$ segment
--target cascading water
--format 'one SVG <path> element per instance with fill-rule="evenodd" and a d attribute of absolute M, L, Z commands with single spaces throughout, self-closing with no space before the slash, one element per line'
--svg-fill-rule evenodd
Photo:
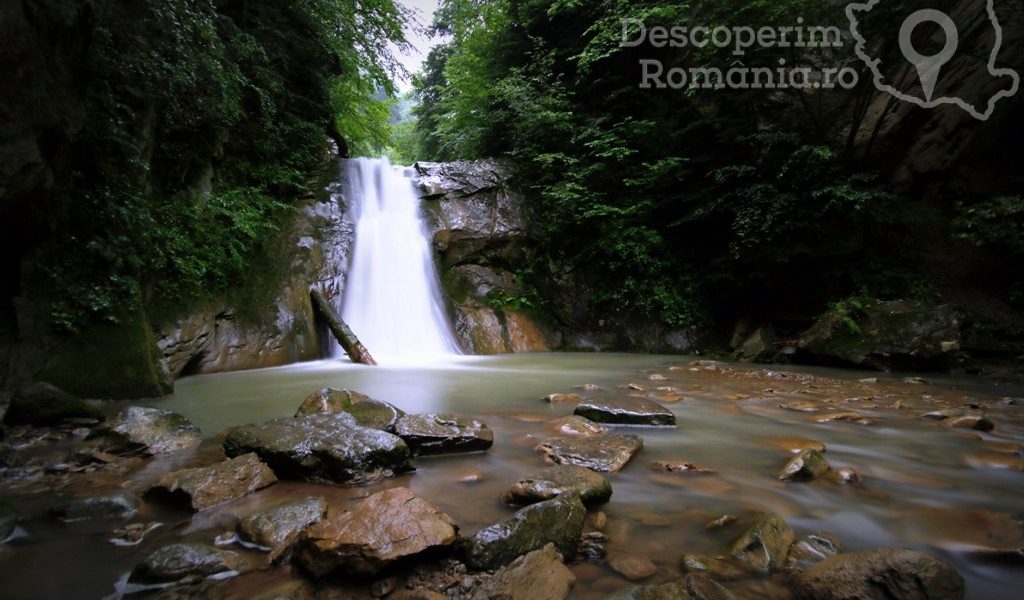
<path fill-rule="evenodd" d="M 348 193 L 356 225 L 354 246 L 343 300 L 342 317 L 378 361 L 387 364 L 389 357 L 403 357 L 421 360 L 462 354 L 445 312 L 426 228 L 420 216 L 420 202 L 410 178 L 384 158 L 360 158 L 347 161 Z"/>

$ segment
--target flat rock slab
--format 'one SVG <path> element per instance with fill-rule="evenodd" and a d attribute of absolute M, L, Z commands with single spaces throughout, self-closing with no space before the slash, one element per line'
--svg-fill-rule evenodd
<path fill-rule="evenodd" d="M 599 435 L 607 432 L 607 428 L 586 418 L 575 415 L 571 415 L 550 422 L 549 429 L 556 433 L 564 435 L 575 435 L 586 436 Z"/>
<path fill-rule="evenodd" d="M 405 441 L 415 453 L 420 455 L 483 451 L 493 446 L 493 432 L 488 426 L 479 420 L 448 414 L 419 414 L 417 415 L 406 415 L 398 419 L 394 432 Z"/>
<path fill-rule="evenodd" d="M 386 402 L 373 399 L 361 393 L 351 390 L 326 387 L 309 396 L 300 406 L 294 416 L 301 417 L 312 414 L 345 412 L 352 415 L 358 425 L 375 429 L 379 429 L 393 433 L 397 420 L 406 413 Z"/>
<path fill-rule="evenodd" d="M 664 426 L 676 426 L 676 417 L 672 412 L 659 403 L 641 398 L 617 398 L 604 400 L 586 400 L 577 405 L 573 413 L 599 423 L 622 425 Z"/>
<path fill-rule="evenodd" d="M 462 545 L 466 564 L 477 570 L 492 570 L 509 563 L 523 555 L 542 548 L 551 543 L 566 560 L 574 556 L 584 524 L 587 511 L 577 495 L 567 495 L 531 505 L 519 510 L 510 518 L 482 529 L 472 536 L 464 539 Z"/>
<path fill-rule="evenodd" d="M 311 496 L 281 503 L 265 510 L 242 518 L 237 525 L 237 530 L 243 541 L 269 550 L 271 562 L 275 560 L 287 550 L 307 527 L 323 519 L 327 513 L 326 498 L 319 496 Z"/>
<path fill-rule="evenodd" d="M 235 499 L 278 482 L 274 473 L 268 466 L 261 462 L 255 453 L 248 453 L 208 467 L 178 470 L 167 474 L 162 477 L 147 490 L 147 497 L 160 499 L 162 498 L 188 505 L 192 510 L 201 511 Z"/>
<path fill-rule="evenodd" d="M 606 472 L 617 472 L 626 465 L 633 456 L 643 448 L 643 438 L 633 435 L 612 434 L 608 435 L 584 437 L 579 436 L 549 438 L 536 447 L 556 464 L 568 464 L 581 466 L 595 471 Z"/>
<path fill-rule="evenodd" d="M 561 555 L 553 544 L 548 544 L 541 549 L 530 552 L 518 558 L 492 575 L 482 576 L 473 590 L 471 600 L 491 600 L 499 598 L 503 600 L 563 600 L 568 597 L 575 583 L 576 579 L 572 571 L 565 566 Z"/>
<path fill-rule="evenodd" d="M 357 577 L 370 577 L 395 564 L 432 551 L 451 546 L 457 539 L 457 526 L 447 514 L 406 488 L 400 487 L 373 494 L 354 507 L 336 516 L 331 516 L 309 527 L 301 536 L 296 553 L 296 561 L 313 576 L 319 578 L 335 572 Z"/>
<path fill-rule="evenodd" d="M 55 510 L 54 514 L 59 518 L 66 521 L 74 521 L 101 518 L 127 518 L 138 512 L 139 502 L 137 498 L 131 494 L 126 492 L 117 493 L 76 499 Z"/>
<path fill-rule="evenodd" d="M 143 453 L 153 455 L 164 454 L 194 448 L 202 442 L 201 430 L 183 416 L 167 410 L 145 407 L 130 407 L 125 409 L 104 427 L 93 430 L 85 440 L 92 446 L 111 454 Z"/>
<path fill-rule="evenodd" d="M 176 581 L 190 576 L 205 577 L 239 571 L 246 566 L 244 560 L 234 552 L 220 549 L 204 544 L 184 543 L 166 546 L 154 552 L 132 571 L 128 581 L 135 583 L 164 583 Z"/>
<path fill-rule="evenodd" d="M 801 600 L 845 600 L 851 598 L 905 600 L 963 600 L 965 593 L 964 582 L 960 574 L 947 563 L 937 558 L 917 551 L 891 548 L 883 548 L 862 552 L 836 555 L 808 568 L 795 577 L 796 596 Z"/>
<path fill-rule="evenodd" d="M 612 487 L 607 478 L 587 468 L 575 465 L 555 465 L 536 472 L 517 482 L 502 498 L 505 503 L 520 506 L 548 500 L 561 495 L 570 494 L 578 494 L 584 504 L 590 506 L 607 502 L 612 494 Z"/>
<path fill-rule="evenodd" d="M 280 478 L 348 484 L 367 484 L 413 469 L 410 463 L 411 450 L 401 438 L 383 431 L 359 426 L 348 412 L 327 414 L 314 414 L 299 418 L 286 418 L 233 428 L 224 439 L 224 451 L 230 457 L 255 452 Z"/>

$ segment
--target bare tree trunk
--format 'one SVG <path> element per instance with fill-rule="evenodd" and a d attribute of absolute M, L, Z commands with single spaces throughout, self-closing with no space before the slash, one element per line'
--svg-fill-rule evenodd
<path fill-rule="evenodd" d="M 344 350 L 353 362 L 369 365 L 376 365 L 376 362 L 367 350 L 319 290 L 312 290 L 310 293 L 313 304 L 323 317 L 329 328 Z"/>

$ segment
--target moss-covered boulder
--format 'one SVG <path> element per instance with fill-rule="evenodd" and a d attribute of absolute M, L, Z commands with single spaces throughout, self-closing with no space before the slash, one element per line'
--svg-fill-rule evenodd
<path fill-rule="evenodd" d="M 36 382 L 20 388 L 13 394 L 3 420 L 5 424 L 14 425 L 52 426 L 69 419 L 91 419 L 99 422 L 105 419 L 104 414 L 96 407 L 66 392 L 51 384 L 43 382 Z"/>
<path fill-rule="evenodd" d="M 394 433 L 396 421 L 406 413 L 386 402 L 373 399 L 357 391 L 325 387 L 309 396 L 300 406 L 294 416 L 301 417 L 312 414 L 345 412 L 352 415 L 358 425 Z"/>
<path fill-rule="evenodd" d="M 801 600 L 844 600 L 852 598 L 899 600 L 963 600 L 965 593 L 964 581 L 960 574 L 947 563 L 935 557 L 917 551 L 891 548 L 881 548 L 863 552 L 836 555 L 808 568 L 795 578 L 796 597 Z"/>
<path fill-rule="evenodd" d="M 113 454 L 143 453 L 149 455 L 166 454 L 196 447 L 202 442 L 202 435 L 200 429 L 183 416 L 170 411 L 148 407 L 130 407 L 125 409 L 103 427 L 92 431 L 86 438 L 85 444 L 89 447 Z"/>

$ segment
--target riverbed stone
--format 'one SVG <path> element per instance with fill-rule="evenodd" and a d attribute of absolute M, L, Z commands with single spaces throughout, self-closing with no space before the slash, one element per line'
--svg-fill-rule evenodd
<path fill-rule="evenodd" d="M 93 430 L 86 438 L 87 445 L 107 453 L 118 454 L 141 453 L 151 455 L 165 454 L 194 448 L 202 442 L 201 430 L 182 415 L 166 410 L 147 407 L 128 407 L 103 427 Z"/>
<path fill-rule="evenodd" d="M 481 576 L 473 589 L 471 600 L 563 600 L 568 597 L 575 583 L 576 579 L 572 571 L 565 566 L 562 555 L 558 551 L 554 544 L 549 543 L 539 550 L 535 550 L 517 558 L 509 564 L 490 575 Z"/>
<path fill-rule="evenodd" d="M 22 466 L 23 460 L 14 448 L 4 443 L 0 442 L 0 469 L 13 468 Z"/>
<path fill-rule="evenodd" d="M 68 419 L 86 419 L 101 423 L 105 418 L 103 412 L 96 407 L 48 383 L 36 382 L 21 387 L 14 392 L 4 415 L 3 422 L 8 425 L 54 426 Z"/>
<path fill-rule="evenodd" d="M 135 583 L 164 583 L 177 581 L 190 576 L 206 577 L 241 570 L 246 566 L 244 560 L 235 552 L 219 549 L 205 544 L 193 543 L 183 543 L 166 546 L 152 553 L 132 571 L 128 581 Z"/>
<path fill-rule="evenodd" d="M 358 425 L 394 433 L 395 425 L 398 419 L 403 416 L 404 412 L 388 403 L 373 399 L 357 391 L 326 387 L 307 397 L 298 409 L 294 416 L 301 417 L 312 414 L 345 412 L 352 415 Z"/>
<path fill-rule="evenodd" d="M 303 532 L 297 545 L 296 562 L 317 579 L 336 572 L 356 577 L 371 577 L 396 564 L 424 554 L 450 547 L 456 541 L 458 527 L 447 514 L 406 488 L 399 487 L 372 494 L 353 508 L 315 523 Z"/>
<path fill-rule="evenodd" d="M 604 400 L 586 400 L 577 405 L 573 413 L 599 423 L 623 425 L 669 426 L 676 426 L 676 417 L 671 411 L 659 403 L 642 398 L 617 398 Z"/>
<path fill-rule="evenodd" d="M 555 465 L 536 472 L 517 482 L 502 498 L 505 503 L 513 505 L 526 505 L 547 500 L 565 494 L 577 494 L 585 505 L 590 506 L 607 502 L 612 494 L 612 486 L 606 477 L 589 469 L 575 465 Z"/>
<path fill-rule="evenodd" d="M 608 565 L 615 571 L 630 581 L 638 581 L 649 578 L 657 573 L 657 568 L 653 562 L 647 557 L 642 555 L 625 553 L 613 555 L 608 561 Z"/>
<path fill-rule="evenodd" d="M 604 597 L 604 600 L 692 600 L 692 596 L 689 593 L 684 582 L 678 581 L 671 582 L 638 586 L 619 591 Z"/>
<path fill-rule="evenodd" d="M 270 467 L 279 478 L 348 484 L 367 484 L 411 470 L 410 449 L 402 439 L 389 433 L 356 425 L 354 417 L 347 413 L 314 414 L 299 418 L 285 418 L 233 428 L 225 438 L 224 449 L 227 456 L 232 457 L 254 452 Z"/>
<path fill-rule="evenodd" d="M 583 528 L 586 511 L 578 495 L 565 495 L 531 505 L 519 510 L 510 518 L 482 529 L 475 534 L 463 540 L 462 547 L 467 565 L 478 570 L 491 570 L 509 563 L 518 557 L 552 543 L 565 559 L 573 558 Z"/>
<path fill-rule="evenodd" d="M 704 575 L 700 574 L 688 574 L 684 579 L 687 590 L 690 594 L 693 600 L 735 600 L 734 596 L 729 590 L 719 583 Z"/>
<path fill-rule="evenodd" d="M 760 518 L 758 522 L 749 529 L 732 545 L 731 552 L 732 556 L 758 570 L 763 572 L 778 571 L 785 567 L 789 549 L 795 541 L 795 533 L 788 523 L 776 514 L 768 513 Z"/>
<path fill-rule="evenodd" d="M 268 466 L 261 462 L 255 453 L 247 453 L 209 467 L 184 469 L 165 474 L 147 490 L 147 497 L 164 498 L 189 506 L 192 510 L 201 511 L 228 502 L 278 482 L 274 473 Z"/>
<path fill-rule="evenodd" d="M 242 518 L 237 525 L 237 530 L 242 540 L 269 550 L 271 562 L 281 556 L 299 537 L 302 532 L 308 527 L 324 518 L 327 513 L 327 502 L 323 496 L 310 496 L 280 503 L 263 511 Z"/>
<path fill-rule="evenodd" d="M 790 548 L 787 563 L 788 570 L 802 569 L 827 559 L 838 554 L 842 550 L 839 542 L 834 536 L 824 533 L 806 535 L 797 540 Z"/>
<path fill-rule="evenodd" d="M 858 599 L 873 600 L 877 599 L 894 600 L 961 600 L 965 593 L 964 581 L 960 574 L 947 563 L 933 556 L 912 550 L 892 548 L 882 548 L 862 552 L 836 555 L 808 568 L 794 578 L 796 597 L 801 600 L 839 600 Z"/>
<path fill-rule="evenodd" d="M 951 419 L 948 423 L 949 427 L 958 428 L 971 429 L 986 432 L 994 429 L 995 425 L 991 420 L 986 417 L 978 415 L 967 415 Z"/>
<path fill-rule="evenodd" d="M 553 437 L 542 442 L 536 448 L 557 464 L 570 464 L 580 466 L 601 472 L 619 472 L 643 446 L 643 440 L 640 436 L 617 434 L 608 435 L 585 437 L 578 436 L 570 437 Z"/>
<path fill-rule="evenodd" d="M 13 532 L 18 518 L 18 514 L 14 507 L 4 500 L 0 498 L 0 543 L 4 542 Z"/>
<path fill-rule="evenodd" d="M 702 574 L 718 580 L 728 580 L 748 578 L 752 575 L 747 565 L 729 556 L 710 556 L 691 554 L 684 554 L 681 561 L 685 571 L 692 574 Z"/>
<path fill-rule="evenodd" d="M 603 434 L 607 432 L 607 428 L 586 418 L 575 415 L 571 415 L 550 422 L 549 429 L 560 434 L 567 435 L 571 435 L 590 436 Z"/>
<path fill-rule="evenodd" d="M 577 403 L 585 401 L 585 399 L 582 395 L 574 393 L 551 393 L 542 399 L 546 402 L 554 404 L 565 403 Z"/>
<path fill-rule="evenodd" d="M 415 453 L 420 455 L 483 451 L 493 446 L 493 432 L 487 425 L 476 419 L 449 414 L 417 414 L 404 416 L 398 419 L 395 428 L 395 433 L 404 440 Z"/>
<path fill-rule="evenodd" d="M 815 479 L 829 472 L 831 467 L 820 451 L 814 448 L 805 448 L 787 462 L 779 475 L 779 479 L 785 481 L 807 481 Z"/>
<path fill-rule="evenodd" d="M 121 518 L 128 518 L 139 510 L 139 500 L 133 495 L 126 492 L 116 492 L 116 493 L 80 498 L 74 500 L 54 510 L 53 514 L 64 521 L 76 521 L 80 520 L 110 518 L 114 517 Z"/>

